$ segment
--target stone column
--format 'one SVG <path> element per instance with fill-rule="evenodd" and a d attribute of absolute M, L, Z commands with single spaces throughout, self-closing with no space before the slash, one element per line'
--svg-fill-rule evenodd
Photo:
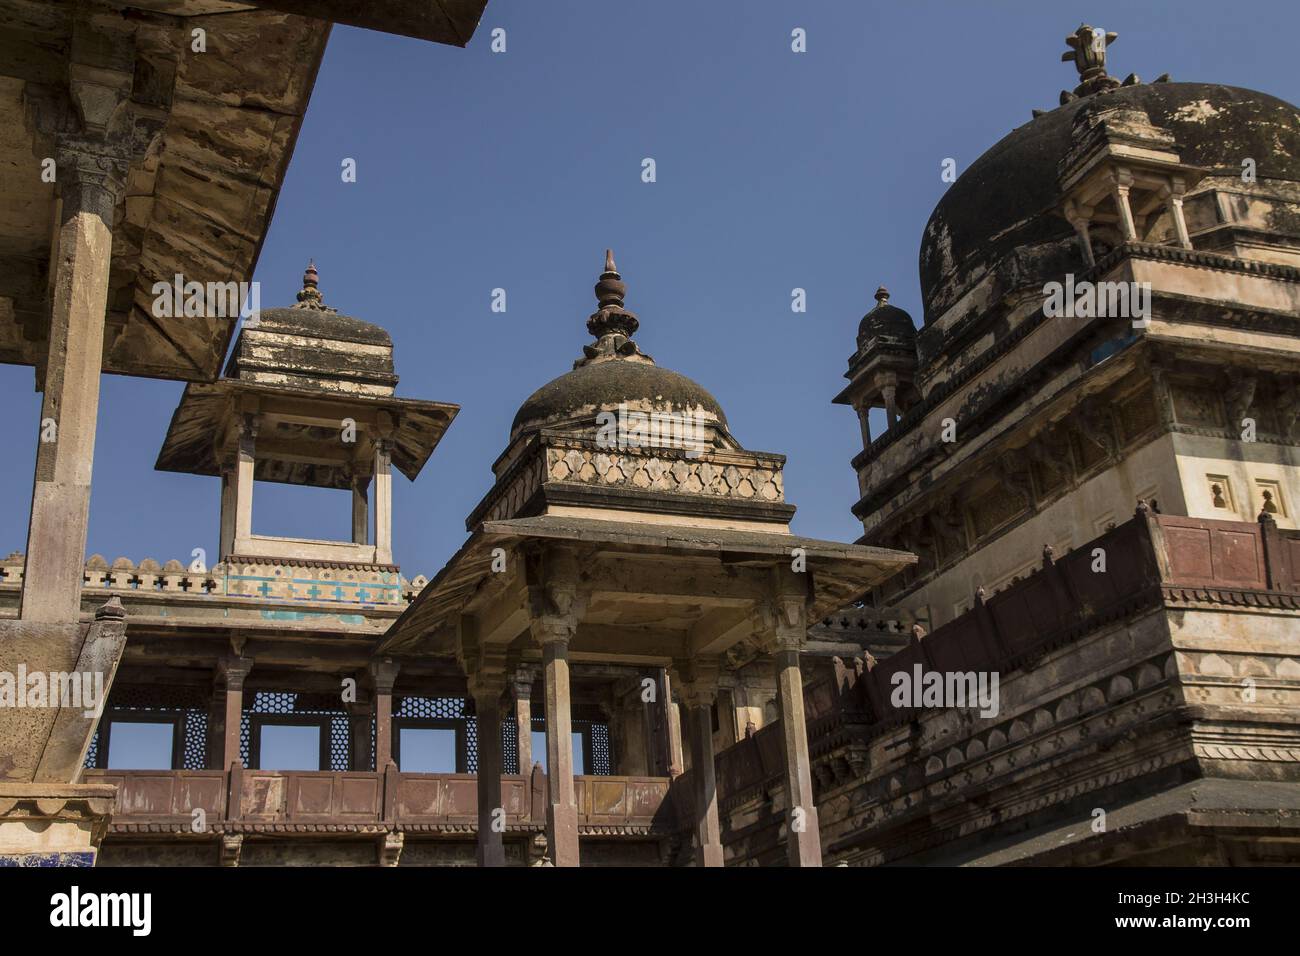
<path fill-rule="evenodd" d="M 547 835 L 552 862 L 557 867 L 579 865 L 576 798 L 573 771 L 572 736 L 568 647 L 585 612 L 588 596 L 577 589 L 579 573 L 576 555 L 561 546 L 525 552 L 525 563 L 531 635 L 542 651 L 547 755 Z"/>
<path fill-rule="evenodd" d="M 383 564 L 392 563 L 392 494 L 391 460 L 392 440 L 388 438 L 376 438 L 375 444 L 373 502 L 375 535 L 375 562 Z"/>
<path fill-rule="evenodd" d="M 802 677 L 798 649 L 784 649 L 777 652 L 778 699 L 781 713 L 783 754 L 785 759 L 785 787 L 787 799 L 788 821 L 787 852 L 791 866 L 821 867 L 821 851 L 817 811 L 813 795 L 807 733 L 804 710 Z"/>
<path fill-rule="evenodd" d="M 1117 212 L 1122 239 L 1129 242 L 1136 241 L 1137 237 L 1135 224 L 1130 203 L 1130 190 L 1133 180 L 1132 175 L 1125 170 L 1120 169 L 1115 171 L 1113 175 L 1114 186 L 1112 192 Z"/>
<path fill-rule="evenodd" d="M 650 704 L 643 699 L 642 675 L 638 675 L 616 689 L 615 710 L 615 722 L 617 726 L 617 774 L 628 776 L 648 776 L 652 774 L 653 757 L 652 738 L 650 733 L 651 715 L 649 711 Z"/>
<path fill-rule="evenodd" d="M 222 560 L 235 553 L 235 533 L 237 506 L 236 488 L 237 484 L 237 456 L 234 454 L 224 455 L 220 463 L 221 477 L 220 527 L 220 538 L 218 559 Z"/>
<path fill-rule="evenodd" d="M 363 698 L 345 705 L 348 714 L 349 726 L 350 760 L 351 769 L 357 771 L 377 769 L 373 764 L 371 729 L 374 711 L 372 702 Z"/>
<path fill-rule="evenodd" d="M 372 680 L 375 724 L 375 770 L 382 773 L 392 762 L 392 690 L 401 665 L 389 659 L 371 661 L 369 668 Z"/>
<path fill-rule="evenodd" d="M 224 690 L 223 740 L 221 769 L 228 770 L 233 766 L 244 767 L 240 750 L 244 683 L 254 664 L 253 658 L 241 656 L 229 656 L 222 659 L 219 666 L 219 677 Z"/>
<path fill-rule="evenodd" d="M 720 738 L 718 742 L 721 749 L 725 749 L 737 742 L 739 735 L 737 720 L 737 709 L 734 677 L 727 676 L 720 679 L 720 684 L 716 695 Z"/>
<path fill-rule="evenodd" d="M 51 316 L 29 528 L 19 614 L 22 620 L 45 622 L 75 622 L 79 618 L 104 339 L 114 209 L 123 192 L 126 163 L 82 150 L 60 148 L 56 157 L 56 177 L 60 186 L 61 212 L 53 264 Z"/>
<path fill-rule="evenodd" d="M 1193 249 L 1185 218 L 1183 203 L 1185 188 L 1185 182 L 1180 178 L 1175 178 L 1171 184 L 1169 197 L 1172 217 L 1174 223 L 1176 236 L 1180 246 L 1185 249 Z"/>
<path fill-rule="evenodd" d="M 222 683 L 220 668 L 214 671 L 211 696 L 209 700 L 208 712 L 205 768 L 219 770 L 224 769 L 225 725 L 225 689 Z"/>
<path fill-rule="evenodd" d="M 369 541 L 369 476 L 354 473 L 351 478 L 352 524 L 352 542 L 361 545 L 366 545 Z"/>
<path fill-rule="evenodd" d="M 579 862 L 576 797 L 574 784 L 570 700 L 570 679 L 567 653 L 568 637 L 553 635 L 542 638 L 546 728 L 548 793 L 547 816 L 547 835 L 554 866 L 577 866 Z"/>
<path fill-rule="evenodd" d="M 693 660 L 679 666 L 679 687 L 687 712 L 687 728 L 691 749 L 696 845 L 696 865 L 703 867 L 720 867 L 725 864 L 721 839 L 715 771 L 712 723 L 712 714 L 715 701 L 719 668 L 717 662 Z"/>
<path fill-rule="evenodd" d="M 480 867 L 499 867 L 505 865 L 503 836 L 505 823 L 502 796 L 502 765 L 501 700 L 506 682 L 503 674 L 481 674 L 471 677 L 470 692 L 475 702 L 477 726 L 477 787 L 478 821 L 477 862 Z"/>
<path fill-rule="evenodd" d="M 864 449 L 870 446 L 872 440 L 871 436 L 869 416 L 870 408 L 864 399 L 854 408 L 859 418 L 862 443 Z"/>
<path fill-rule="evenodd" d="M 234 552 L 244 554 L 252 552 L 252 518 L 256 438 L 260 424 L 259 415 L 244 412 L 240 419 L 238 427 L 239 432 L 235 464 L 235 475 Z"/>
<path fill-rule="evenodd" d="M 531 729 L 531 694 L 535 675 L 530 668 L 520 668 L 516 673 L 512 686 L 513 704 L 513 716 L 516 726 L 518 773 L 525 776 L 531 773 L 533 764 Z"/>
<path fill-rule="evenodd" d="M 886 415 L 887 429 L 892 429 L 897 422 L 898 418 L 898 409 L 896 399 L 897 388 L 895 384 L 888 384 L 883 386 L 881 394 L 884 402 Z"/>
<path fill-rule="evenodd" d="M 1090 207 L 1081 206 L 1072 199 L 1065 203 L 1065 216 L 1074 228 L 1078 236 L 1085 263 L 1090 267 L 1096 264 L 1089 229 L 1091 216 L 1094 210 Z"/>
<path fill-rule="evenodd" d="M 771 635 L 774 651 L 784 764 L 784 779 L 787 808 L 787 854 L 791 866 L 812 867 L 822 865 L 818 817 L 813 792 L 799 652 L 806 640 L 806 576 L 786 570 L 779 572 L 778 590 L 771 615 Z"/>
<path fill-rule="evenodd" d="M 671 679 L 666 671 L 661 671 L 661 685 L 667 753 L 667 767 L 669 778 L 675 778 L 685 772 L 685 766 L 682 726 L 680 709 L 673 697 L 673 689 Z"/>

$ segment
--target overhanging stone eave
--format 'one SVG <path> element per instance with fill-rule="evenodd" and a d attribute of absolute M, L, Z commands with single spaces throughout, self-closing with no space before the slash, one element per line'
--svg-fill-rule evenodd
<path fill-rule="evenodd" d="M 723 564 L 782 565 L 795 560 L 796 549 L 801 549 L 813 582 L 809 611 L 810 620 L 818 620 L 830 611 L 839 608 L 918 560 L 915 554 L 883 548 L 808 538 L 783 532 L 737 531 L 726 529 L 654 524 L 603 519 L 546 515 L 485 522 L 482 526 L 483 535 L 504 538 L 567 541 L 640 555 L 716 556 Z"/>
<path fill-rule="evenodd" d="M 492 549 L 513 546 L 527 540 L 567 542 L 626 552 L 631 556 L 648 554 L 716 557 L 725 564 L 759 563 L 775 565 L 791 561 L 793 549 L 802 548 L 814 583 L 808 619 L 816 621 L 918 560 L 914 554 L 884 548 L 819 540 L 784 533 L 748 532 L 584 518 L 543 516 L 482 522 L 388 630 L 376 654 L 407 653 L 429 635 L 448 627 L 478 590 L 484 578 L 491 574 Z"/>
<path fill-rule="evenodd" d="M 1129 843 L 1137 830 L 1164 825 L 1186 830 L 1238 826 L 1254 817 L 1271 827 L 1291 830 L 1300 840 L 1300 796 L 1294 784 L 1283 781 L 1241 780 L 1210 778 L 1193 781 L 1107 810 L 1107 833 L 1097 835 L 1089 825 L 1076 823 L 1043 827 L 1018 836 L 990 842 L 986 840 L 966 854 L 942 861 L 951 865 L 978 866 L 1033 865 L 1057 865 L 1065 855 L 1104 849 L 1106 844 Z"/>
<path fill-rule="evenodd" d="M 269 104 L 253 97 L 248 103 L 231 103 L 225 87 L 212 87 L 207 77 L 179 73 L 154 156 L 158 167 L 147 175 L 150 192 L 128 194 L 127 201 L 154 204 L 143 223 L 125 217 L 117 230 L 129 243 L 129 253 L 122 255 L 114 238 L 115 264 L 109 278 L 109 327 L 101 367 L 103 372 L 166 380 L 207 381 L 218 375 L 235 329 L 236 317 L 210 319 L 153 317 L 147 310 L 154 282 L 180 274 L 188 281 L 244 283 L 252 279 L 289 165 L 330 32 L 330 23 L 303 17 L 270 14 L 251 5 L 211 4 L 212 10 L 196 6 L 197 15 L 217 11 L 232 17 L 273 17 L 276 22 L 263 30 L 274 49 L 289 48 L 295 53 L 272 63 L 279 89 L 291 91 L 282 103 Z M 49 317 L 42 305 L 38 337 L 25 343 L 1 343 L 0 353 L 7 364 L 36 365 L 44 358 Z M 241 113 L 249 118 L 240 127 L 245 153 L 257 154 L 255 163 L 243 160 L 252 172 L 207 143 L 212 130 L 228 129 Z M 244 214 L 235 221 L 185 194 L 192 184 L 213 181 L 240 196 L 223 200 L 226 212 L 237 207 Z M 288 126 L 260 122 L 272 114 L 289 121 Z M 15 301 L 15 311 L 34 311 L 26 300 Z M 134 162 L 131 176 L 141 174 L 145 166 Z M 257 61 L 259 50 L 247 50 L 244 55 Z M 41 255 L 50 255 L 47 242 Z"/>
<path fill-rule="evenodd" d="M 377 656 L 410 653 L 418 647 L 422 653 L 436 653 L 437 647 L 428 645 L 427 638 L 448 627 L 477 591 L 483 578 L 491 573 L 491 548 L 500 546 L 498 536 L 489 538 L 480 527 L 470 535 L 458 550 L 423 588 L 386 632 L 376 651 Z M 441 644 L 447 653 L 455 653 L 454 629 Z"/>
<path fill-rule="evenodd" d="M 211 437 L 225 429 L 227 407 L 241 396 L 300 400 L 338 406 L 340 420 L 359 406 L 392 413 L 397 423 L 392 464 L 411 481 L 416 478 L 461 409 L 457 404 L 392 396 L 359 395 L 348 393 L 324 393 L 312 390 L 286 388 L 232 379 L 220 379 L 214 382 L 188 384 L 173 414 L 154 470 L 213 476 L 221 474 Z M 427 428 L 416 429 L 411 422 L 416 419 L 426 422 Z"/>
<path fill-rule="evenodd" d="M 477 29 L 488 0 L 371 0 L 363 5 L 350 0 L 250 0 L 254 5 L 283 12 L 332 21 L 362 28 L 461 47 L 466 46 Z"/>

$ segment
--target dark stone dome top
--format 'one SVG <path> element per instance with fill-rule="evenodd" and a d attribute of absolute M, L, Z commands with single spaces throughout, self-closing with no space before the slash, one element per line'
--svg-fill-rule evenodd
<path fill-rule="evenodd" d="M 716 399 L 703 387 L 688 377 L 656 365 L 616 360 L 582 365 L 539 388 L 522 404 L 512 424 L 511 437 L 522 430 L 591 413 L 592 417 L 601 410 L 614 410 L 623 402 L 639 410 L 682 411 L 701 408 L 725 426 L 726 418 Z"/>
<path fill-rule="evenodd" d="M 517 412 L 511 427 L 511 439 L 523 431 L 575 418 L 595 417 L 600 411 L 615 411 L 625 402 L 631 411 L 699 412 L 726 427 L 726 418 L 720 405 L 708 391 L 688 377 L 655 364 L 653 359 L 641 352 L 631 336 L 640 325 L 635 315 L 623 308 L 624 285 L 614 265 L 612 253 L 607 251 L 605 268 L 595 288 L 600 307 L 588 320 L 588 330 L 597 338 L 595 343 L 584 346 L 584 356 L 576 361 L 573 369 L 542 386 L 526 399 Z"/>
<path fill-rule="evenodd" d="M 1074 235 L 1067 221 L 1052 213 L 1060 200 L 1057 163 L 1070 148 L 1073 123 L 1081 111 L 1120 107 L 1145 111 L 1154 124 L 1173 133 L 1183 162 L 1223 174 L 1240 176 L 1243 158 L 1255 159 L 1257 178 L 1300 181 L 1300 110 L 1287 102 L 1260 92 L 1215 84 L 1159 82 L 1148 85 L 1130 85 L 1080 97 L 1014 130 L 976 160 L 950 187 L 932 213 L 924 234 L 919 257 L 921 288 L 927 324 L 949 307 L 974 283 L 1020 246 L 1048 243 Z"/>
<path fill-rule="evenodd" d="M 876 291 L 875 298 L 878 304 L 863 317 L 859 326 L 857 340 L 859 349 L 865 349 L 869 343 L 875 341 L 891 345 L 913 345 L 916 338 L 916 331 L 912 318 L 908 312 L 890 304 L 888 290 L 882 286 Z"/>

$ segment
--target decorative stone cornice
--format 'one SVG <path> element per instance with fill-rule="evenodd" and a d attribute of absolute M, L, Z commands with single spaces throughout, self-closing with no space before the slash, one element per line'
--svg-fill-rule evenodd
<path fill-rule="evenodd" d="M 31 847 L 11 845 L 13 840 L 0 835 L 0 855 L 12 853 L 59 851 L 98 846 L 106 833 L 116 800 L 117 788 L 111 784 L 18 783 L 0 780 L 0 824 L 25 825 L 45 833 L 61 825 L 74 827 L 84 831 L 84 836 L 70 838 L 57 848 L 37 843 Z"/>

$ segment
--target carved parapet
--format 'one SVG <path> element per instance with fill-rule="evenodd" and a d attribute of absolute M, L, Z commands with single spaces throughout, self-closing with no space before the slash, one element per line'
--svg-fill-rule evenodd
<path fill-rule="evenodd" d="M 604 493 L 613 497 L 670 495 L 697 497 L 749 508 L 784 505 L 783 456 L 755 452 L 668 446 L 622 446 L 564 436 L 546 434 L 521 450 L 470 518 L 470 523 L 518 516 L 540 495 L 550 498 Z"/>
<path fill-rule="evenodd" d="M 225 559 L 225 576 L 218 586 L 218 593 L 267 600 L 340 603 L 358 605 L 401 605 L 406 599 L 398 568 L 392 565 L 234 556 Z"/>
<path fill-rule="evenodd" d="M 711 452 L 707 459 L 693 458 L 684 452 L 671 456 L 648 450 L 612 450 L 607 452 L 597 448 L 549 447 L 546 451 L 546 480 L 633 487 L 642 490 L 753 499 L 774 502 L 784 501 L 783 479 L 780 461 L 752 460 L 754 456 L 726 456 Z"/>
<path fill-rule="evenodd" d="M 109 784 L 14 783 L 0 780 L 0 865 L 35 866 L 93 866 L 99 846 L 108 828 L 116 797 L 116 786 Z"/>

